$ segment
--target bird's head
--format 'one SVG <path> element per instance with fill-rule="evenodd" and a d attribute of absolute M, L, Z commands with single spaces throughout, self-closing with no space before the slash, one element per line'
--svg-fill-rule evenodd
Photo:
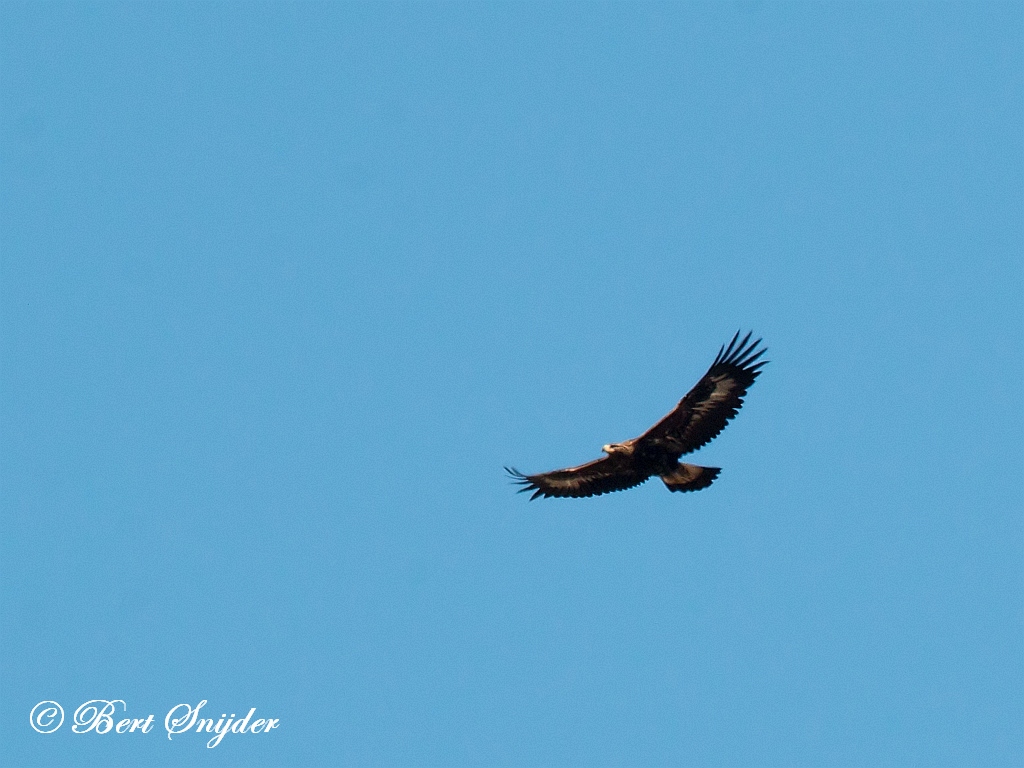
<path fill-rule="evenodd" d="M 625 452 L 628 450 L 627 447 L 622 444 L 616 443 L 611 444 L 607 444 L 602 447 L 602 451 L 610 455 L 617 452 Z"/>

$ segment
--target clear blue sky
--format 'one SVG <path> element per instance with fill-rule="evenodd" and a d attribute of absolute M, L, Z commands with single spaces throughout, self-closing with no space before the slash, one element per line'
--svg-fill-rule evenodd
<path fill-rule="evenodd" d="M 2 447 L 0 762 L 22 766 L 666 765 L 679 766 L 1019 766 L 1024 764 L 1024 8 L 1007 4 L 424 4 L 0 4 L 0 276 Z M 675 404 L 738 327 L 764 335 L 771 361 L 735 422 L 695 459 L 724 469 L 710 490 L 677 496 L 656 483 L 593 500 L 527 502 L 504 478 L 502 464 L 533 473 L 593 459 L 602 444 L 637 435 Z M 194 733 L 167 740 L 162 717 L 174 705 L 206 699 L 214 716 L 249 711 L 282 721 L 271 734 L 230 736 L 212 750 Z M 89 699 L 125 699 L 128 717 L 156 716 L 151 734 L 71 734 L 72 710 Z M 31 730 L 28 712 L 42 699 L 62 703 L 70 721 L 50 736 Z"/>

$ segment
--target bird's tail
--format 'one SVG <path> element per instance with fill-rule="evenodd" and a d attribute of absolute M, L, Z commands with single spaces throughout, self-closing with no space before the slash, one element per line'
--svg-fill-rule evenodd
<path fill-rule="evenodd" d="M 680 462 L 672 472 L 661 475 L 661 478 L 670 491 L 677 492 L 683 492 L 700 490 L 711 485 L 720 472 L 720 468 L 704 467 Z"/>

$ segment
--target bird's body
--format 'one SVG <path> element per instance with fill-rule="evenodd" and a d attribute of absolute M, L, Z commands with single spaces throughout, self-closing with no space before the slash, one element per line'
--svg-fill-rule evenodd
<path fill-rule="evenodd" d="M 701 447 L 718 435 L 742 405 L 745 394 L 767 361 L 757 362 L 766 350 L 757 348 L 761 339 L 749 343 L 750 333 L 740 342 L 738 332 L 728 346 L 722 348 L 709 370 L 673 410 L 641 436 L 621 443 L 606 444 L 603 449 L 607 456 L 583 465 L 536 475 L 525 475 L 512 468 L 505 468 L 524 491 L 534 491 L 532 497 L 586 497 L 634 487 L 658 475 L 671 491 L 693 491 L 709 487 L 721 469 L 681 463 L 678 458 Z"/>

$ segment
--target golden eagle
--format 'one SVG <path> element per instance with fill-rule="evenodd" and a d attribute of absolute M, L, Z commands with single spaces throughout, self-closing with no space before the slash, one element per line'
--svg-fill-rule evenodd
<path fill-rule="evenodd" d="M 709 370 L 672 411 L 639 437 L 624 442 L 605 445 L 602 449 L 607 456 L 580 466 L 534 475 L 525 475 L 512 468 L 504 468 L 522 487 L 519 492 L 534 491 L 531 500 L 538 497 L 587 497 L 635 487 L 657 474 L 671 491 L 695 491 L 711 486 L 721 469 L 678 462 L 680 456 L 699 449 L 716 437 L 742 406 L 743 398 L 767 361 L 757 362 L 767 348 L 757 349 L 762 339 L 749 343 L 750 332 L 740 342 L 738 331 L 727 347 L 723 346 Z"/>

